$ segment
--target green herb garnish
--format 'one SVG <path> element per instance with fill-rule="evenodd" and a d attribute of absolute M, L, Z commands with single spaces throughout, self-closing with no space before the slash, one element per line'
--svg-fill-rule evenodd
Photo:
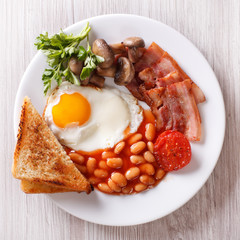
<path fill-rule="evenodd" d="M 92 53 L 91 48 L 90 44 L 89 46 L 89 42 L 88 40 L 88 45 L 87 49 L 86 56 L 84 63 L 84 66 L 81 73 L 80 78 L 82 80 L 86 79 L 97 66 L 98 64 L 104 61 L 105 60 L 101 57 Z"/>
<path fill-rule="evenodd" d="M 55 80 L 60 87 L 63 78 L 72 83 L 73 84 L 79 85 L 81 84 L 78 77 L 70 70 L 68 63 L 70 58 L 73 56 L 84 62 L 84 66 L 80 75 L 80 80 L 83 80 L 90 76 L 91 72 L 96 68 L 98 64 L 105 60 L 101 57 L 96 55 L 92 52 L 90 47 L 88 35 L 91 29 L 88 22 L 83 30 L 77 35 L 73 36 L 73 34 L 67 35 L 61 30 L 59 34 L 49 37 L 47 32 L 44 34 L 40 34 L 36 39 L 36 43 L 37 49 L 42 51 L 47 57 L 47 63 L 52 68 L 45 69 L 42 78 L 44 86 L 44 94 L 46 95 L 47 92 L 51 87 L 52 80 Z M 87 37 L 87 50 L 85 50 L 83 46 L 80 46 L 81 41 L 85 39 Z"/>

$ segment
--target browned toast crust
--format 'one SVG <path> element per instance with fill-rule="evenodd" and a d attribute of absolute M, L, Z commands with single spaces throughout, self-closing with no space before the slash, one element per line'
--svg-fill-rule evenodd
<path fill-rule="evenodd" d="M 25 96 L 22 108 L 16 146 L 14 154 L 14 162 L 12 168 L 12 173 L 15 178 L 28 181 L 45 183 L 54 187 L 59 187 L 76 191 L 86 191 L 87 193 L 91 192 L 91 188 L 90 184 L 84 176 L 78 170 L 48 127 L 46 123 L 33 106 L 29 98 Z"/>
<path fill-rule="evenodd" d="M 55 193 L 70 192 L 74 192 L 74 190 L 67 189 L 59 187 L 55 187 L 48 185 L 44 183 L 31 182 L 26 180 L 21 180 L 21 184 L 20 184 L 22 191 L 28 194 L 32 194 L 47 193 Z"/>

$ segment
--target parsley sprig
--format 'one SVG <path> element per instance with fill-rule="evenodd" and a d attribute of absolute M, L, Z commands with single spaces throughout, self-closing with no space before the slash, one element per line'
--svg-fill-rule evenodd
<path fill-rule="evenodd" d="M 83 30 L 77 35 L 73 36 L 73 34 L 67 35 L 61 29 L 60 33 L 56 34 L 51 37 L 49 37 L 47 32 L 39 35 L 36 39 L 36 43 L 37 49 L 42 51 L 47 57 L 47 63 L 52 68 L 46 68 L 42 76 L 42 80 L 44 85 L 44 94 L 46 94 L 50 88 L 51 90 L 51 84 L 54 79 L 57 83 L 59 87 L 64 79 L 74 84 L 79 85 L 81 84 L 79 80 L 83 80 L 90 76 L 91 72 L 96 68 L 98 64 L 105 60 L 101 57 L 96 55 L 91 51 L 91 47 L 89 43 L 89 39 L 88 35 L 91 29 L 88 22 Z M 68 64 L 69 60 L 72 56 L 76 56 L 79 60 L 84 62 L 84 66 L 80 75 L 78 78 L 70 69 Z M 80 44 L 83 39 L 87 38 L 87 50 L 82 46 Z"/>

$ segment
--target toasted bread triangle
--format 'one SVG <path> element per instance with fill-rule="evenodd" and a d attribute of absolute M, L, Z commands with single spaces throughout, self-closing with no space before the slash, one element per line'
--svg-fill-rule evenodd
<path fill-rule="evenodd" d="M 88 194 L 91 190 L 91 185 L 75 166 L 49 128 L 46 123 L 34 107 L 28 97 L 25 97 L 22 109 L 18 133 L 16 146 L 14 154 L 14 162 L 12 168 L 12 173 L 15 178 L 28 181 L 35 182 L 45 183 L 54 187 L 59 187 L 69 189 L 76 191 L 86 191 Z"/>
<path fill-rule="evenodd" d="M 72 190 L 60 187 L 56 187 L 46 184 L 38 182 L 32 182 L 25 180 L 21 180 L 21 184 L 20 184 L 22 191 L 29 194 L 40 193 L 57 193 L 68 192 L 72 192 L 75 190 Z"/>

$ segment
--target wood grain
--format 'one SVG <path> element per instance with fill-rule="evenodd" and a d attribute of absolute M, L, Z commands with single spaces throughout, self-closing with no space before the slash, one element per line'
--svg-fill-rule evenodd
<path fill-rule="evenodd" d="M 184 239 L 188 240 L 211 239 L 240 239 L 240 190 L 240 152 L 239 148 L 240 140 L 239 128 L 240 124 L 240 30 L 240 2 L 236 0 L 204 0 L 200 1 L 188 0 L 134 0 L 130 1 L 126 0 L 80 0 L 71 1 L 37 0 L 0 0 L 0 67 L 0 137 L 0 152 L 1 156 L 0 167 L 0 215 L 0 239 L 22 239 L 26 240 L 51 239 L 115 239 Z M 222 152 L 218 163 L 213 173 L 199 193 L 190 201 L 181 208 L 168 216 L 150 223 L 129 227 L 107 227 L 86 222 L 69 215 L 57 207 L 46 196 L 27 196 L 20 191 L 19 182 L 13 179 L 10 171 L 15 141 L 13 130 L 13 110 L 15 97 L 21 77 L 36 51 L 33 45 L 35 37 L 41 32 L 46 30 L 52 33 L 85 18 L 108 13 L 125 13 L 143 15 L 163 22 L 179 31 L 197 46 L 206 58 L 214 70 L 219 81 L 224 96 L 227 120 L 226 136 Z"/>

